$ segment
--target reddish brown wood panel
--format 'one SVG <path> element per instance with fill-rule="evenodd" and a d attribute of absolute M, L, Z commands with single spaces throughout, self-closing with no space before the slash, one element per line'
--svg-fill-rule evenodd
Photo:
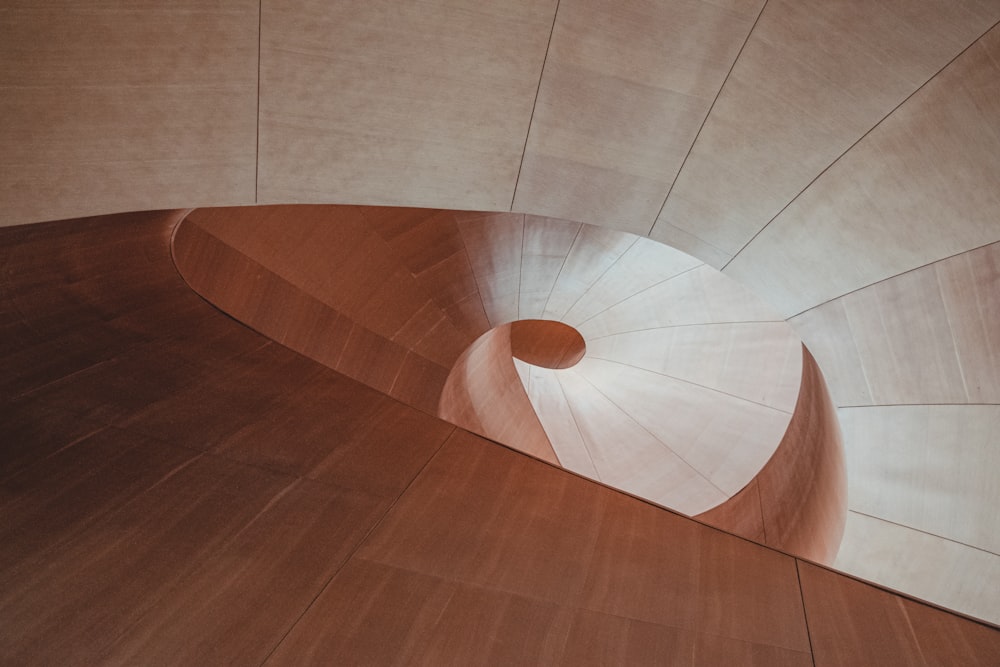
<path fill-rule="evenodd" d="M 888 592 L 804 562 L 799 562 L 802 589 L 816 666 L 919 665 L 994 666 L 1000 657 L 1000 633 L 997 629 Z"/>
<path fill-rule="evenodd" d="M 572 327 L 557 321 L 528 319 L 513 322 L 510 329 L 511 351 L 513 356 L 532 365 L 555 369 L 569 368 L 576 364 L 586 353 L 586 343 L 578 331 Z"/>
<path fill-rule="evenodd" d="M 847 507 L 847 491 L 843 448 L 836 410 L 828 393 L 822 374 L 809 351 L 803 346 L 803 376 L 798 400 L 791 422 L 775 453 L 752 483 L 726 503 L 697 517 L 707 523 L 779 549 L 822 563 L 831 563 L 836 555 L 845 526 Z"/>
<path fill-rule="evenodd" d="M 264 338 L 218 312 L 189 290 L 171 266 L 167 245 L 174 214 L 150 212 L 0 231 L 4 323 L 0 331 L 0 361 L 7 372 L 0 400 L 0 662 L 12 664 L 459 664 L 501 662 L 527 664 L 669 663 L 699 665 L 806 665 L 813 650 L 818 664 L 991 664 L 1000 650 L 1000 631 L 838 575 L 630 497 L 441 422 Z"/>
<path fill-rule="evenodd" d="M 457 361 L 449 374 L 441 395 L 437 413 L 442 418 L 463 428 L 514 447 L 529 454 L 558 465 L 559 460 L 534 410 L 514 365 L 511 347 L 511 323 L 494 328 L 482 335 Z"/>

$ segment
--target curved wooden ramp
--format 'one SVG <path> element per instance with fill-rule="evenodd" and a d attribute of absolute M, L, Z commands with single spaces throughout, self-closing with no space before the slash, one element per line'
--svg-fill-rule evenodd
<path fill-rule="evenodd" d="M 177 268 L 196 292 L 259 332 L 413 406 L 426 410 L 462 427 L 666 507 L 705 518 L 717 526 L 821 562 L 831 563 L 840 544 L 846 510 L 846 487 L 839 431 L 820 371 L 789 326 L 765 304 L 714 269 L 670 247 L 630 234 L 552 218 L 432 210 L 310 205 L 195 210 L 180 224 L 173 245 Z M 563 369 L 524 362 L 528 331 L 539 350 L 575 340 L 574 363 Z M 435 369 L 407 382 L 414 364 Z M 468 347 L 454 360 L 454 347 L 464 336 Z M 541 336 L 546 326 L 558 333 L 548 342 Z M 471 333 L 491 326 L 473 342 Z"/>
<path fill-rule="evenodd" d="M 857 581 L 664 510 L 453 427 L 275 344 L 218 313 L 185 286 L 169 262 L 168 241 L 175 213 L 140 213 L 0 230 L 2 310 L 0 561 L 0 661 L 12 664 L 546 664 L 834 665 L 839 664 L 993 664 L 1000 651 L 1000 630 Z"/>

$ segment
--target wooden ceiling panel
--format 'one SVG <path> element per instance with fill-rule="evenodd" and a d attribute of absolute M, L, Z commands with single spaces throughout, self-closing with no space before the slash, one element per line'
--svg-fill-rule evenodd
<path fill-rule="evenodd" d="M 772 322 L 782 320 L 778 314 L 736 282 L 709 266 L 702 265 L 636 293 L 575 326 L 588 339 L 642 329 L 697 324 L 723 324 L 737 322 Z"/>
<path fill-rule="evenodd" d="M 995 471 L 1000 468 L 1000 451 L 996 446 L 996 435 L 1000 430 L 1000 405 L 916 405 L 840 409 L 840 420 L 844 433 L 848 474 L 850 509 L 1000 555 L 1000 489 L 995 483 Z"/>
<path fill-rule="evenodd" d="M 842 571 L 896 590 L 906 590 L 908 594 L 993 623 L 1000 621 L 1000 605 L 991 582 L 1000 581 L 1000 557 L 992 553 L 884 520 L 849 511 L 842 546 L 833 566 Z"/>
<path fill-rule="evenodd" d="M 0 10 L 0 212 L 0 226 L 125 210 L 254 203 L 257 78 L 258 2 L 251 0 L 218 3 L 190 0 L 165 5 L 145 0 L 122 7 L 114 3 L 5 2 Z"/>
<path fill-rule="evenodd" d="M 645 234 L 653 223 L 670 186 L 710 106 L 757 15 L 761 2 L 718 3 L 689 0 L 613 2 L 609 0 L 562 0 L 559 7 L 531 125 L 513 209 L 585 222 Z"/>
<path fill-rule="evenodd" d="M 1000 63 L 1000 25 L 986 34 L 872 131 L 822 175 L 751 242 L 726 268 L 724 272 L 748 286 L 789 316 L 855 290 L 937 260 L 1000 240 L 1000 191 L 995 187 L 1000 178 Z"/>
<path fill-rule="evenodd" d="M 786 323 L 756 323 L 701 325 L 632 331 L 588 341 L 587 357 L 622 363 L 650 370 L 789 412 L 793 410 L 799 391 L 799 379 L 801 371 L 801 343 Z"/>
<path fill-rule="evenodd" d="M 259 199 L 263 202 L 344 202 L 498 210 L 509 210 L 556 3 L 524 0 L 488 4 L 435 0 L 419 3 L 355 0 L 330 4 L 319 0 L 268 1 L 262 7 L 260 82 Z"/>
<path fill-rule="evenodd" d="M 986 0 L 866 2 L 862 0 L 833 3 L 818 0 L 771 0 L 764 10 L 677 179 L 651 236 L 691 253 L 720 268 L 762 228 L 845 151 L 1000 18 L 1000 7 Z"/>
<path fill-rule="evenodd" d="M 901 275 L 849 294 L 789 320 L 809 347 L 814 349 L 824 369 L 829 369 L 830 387 L 840 406 L 883 404 L 958 403 L 1000 403 L 1000 258 L 1000 244 L 995 243 Z"/>
<path fill-rule="evenodd" d="M 790 421 L 790 414 L 652 372 L 616 363 L 586 358 L 571 371 L 584 377 L 611 401 L 727 495 L 734 495 L 757 474 L 773 453 Z"/>
<path fill-rule="evenodd" d="M 583 375 L 573 370 L 554 374 L 557 385 L 545 385 L 551 392 L 561 392 L 582 438 L 581 444 L 595 469 L 599 480 L 612 486 L 630 489 L 632 493 L 685 513 L 693 515 L 724 502 L 728 494 L 675 453 L 670 447 L 629 414 L 627 407 L 613 401 Z M 545 402 L 537 408 L 541 417 Z M 540 393 L 541 387 L 533 387 L 534 393 Z M 568 448 L 573 442 L 568 440 L 565 444 Z"/>

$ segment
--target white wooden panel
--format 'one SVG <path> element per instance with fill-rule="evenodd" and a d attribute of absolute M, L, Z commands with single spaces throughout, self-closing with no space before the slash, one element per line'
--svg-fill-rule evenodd
<path fill-rule="evenodd" d="M 407 205 L 482 210 L 509 210 L 556 4 L 555 0 L 513 0 L 497 3 L 445 0 L 407 2 L 360 0 L 264 0 L 262 12 L 259 195 L 262 202 L 332 202 Z"/>
<path fill-rule="evenodd" d="M 995 482 L 1000 468 L 1000 405 L 952 405 L 848 408 L 838 411 L 845 443 L 851 509 L 1000 554 L 1000 486 Z"/>
<path fill-rule="evenodd" d="M 848 573 L 914 596 L 995 623 L 1000 623 L 1000 599 L 996 594 L 996 582 L 1000 580 L 1000 559 L 997 555 L 969 547 L 912 529 L 868 517 L 849 511 L 843 543 L 834 567 Z"/>
<path fill-rule="evenodd" d="M 756 233 L 832 162 L 1000 18 L 1000 4 L 986 0 L 893 0 L 889 1 L 769 0 L 679 176 L 650 236 L 675 245 L 721 268 L 719 250 L 724 262 L 736 254 Z"/>
<path fill-rule="evenodd" d="M 39 0 L 2 3 L 0 16 L 0 225 L 15 224 L 122 211 L 232 204 L 254 203 L 257 82 L 258 3 L 254 0 L 220 3 L 204 0 L 72 3 Z"/>
<path fill-rule="evenodd" d="M 553 33 L 514 202 L 515 210 L 571 219 L 643 234 L 649 230 L 684 157 L 763 3 L 759 0 L 739 0 L 722 3 L 693 0 L 625 0 L 561 0 Z"/>
<path fill-rule="evenodd" d="M 1000 159 L 1000 27 L 996 27 L 944 70 L 832 166 L 743 250 L 725 270 L 790 316 L 848 292 L 975 247 L 1000 240 Z"/>
<path fill-rule="evenodd" d="M 791 413 L 794 409 L 799 391 L 802 355 L 801 342 L 784 322 L 699 325 L 627 332 L 593 340 L 588 343 L 587 355 L 592 358 L 613 361 L 656 372 Z"/>

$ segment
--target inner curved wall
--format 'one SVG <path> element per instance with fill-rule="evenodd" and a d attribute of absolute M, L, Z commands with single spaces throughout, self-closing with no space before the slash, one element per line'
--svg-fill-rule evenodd
<path fill-rule="evenodd" d="M 687 514 L 702 514 L 712 524 L 823 563 L 833 560 L 843 529 L 845 501 L 840 435 L 819 372 L 790 329 L 755 299 L 712 269 L 668 247 L 630 235 L 565 221 L 456 212 L 314 205 L 194 210 L 176 230 L 172 248 L 179 271 L 196 291 L 234 317 L 282 343 L 416 407 L 549 462 Z M 574 323 L 594 339 L 583 361 L 563 370 L 527 365 L 514 357 L 514 328 L 547 326 L 575 334 L 577 356 L 585 353 L 582 336 L 560 320 Z M 489 329 L 455 358 L 452 345 L 460 331 L 474 331 L 481 319 L 466 320 L 465 312 L 483 313 L 491 323 L 535 312 L 558 320 L 517 319 Z M 447 376 L 406 382 L 407 362 L 431 364 Z M 466 311 L 453 309 L 455 294 L 465 294 Z"/>

